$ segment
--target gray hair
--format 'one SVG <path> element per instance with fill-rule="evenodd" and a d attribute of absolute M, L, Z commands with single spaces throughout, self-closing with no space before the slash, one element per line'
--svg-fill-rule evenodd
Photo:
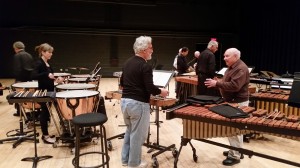
<path fill-rule="evenodd" d="M 17 41 L 13 43 L 13 48 L 18 49 L 25 49 L 25 47 L 24 43 L 20 41 Z"/>
<path fill-rule="evenodd" d="M 148 45 L 152 43 L 152 38 L 148 36 L 141 36 L 137 38 L 136 39 L 136 40 L 133 46 L 133 47 L 135 54 L 136 54 L 148 48 Z"/>
<path fill-rule="evenodd" d="M 241 53 L 238 49 L 234 48 L 230 48 L 226 50 L 231 53 L 233 55 L 235 55 L 239 60 L 241 56 Z"/>
<path fill-rule="evenodd" d="M 213 46 L 218 46 L 218 42 L 214 40 L 212 40 L 208 43 L 207 48 L 211 48 Z"/>

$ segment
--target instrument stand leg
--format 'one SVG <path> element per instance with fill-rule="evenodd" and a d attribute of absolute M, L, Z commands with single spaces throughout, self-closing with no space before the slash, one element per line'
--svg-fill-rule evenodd
<path fill-rule="evenodd" d="M 153 165 L 156 165 L 154 166 L 158 167 L 158 163 L 156 157 L 157 156 L 167 151 L 172 151 L 173 156 L 176 157 L 177 155 L 177 151 L 175 145 L 176 144 L 174 144 L 167 146 L 163 146 L 159 144 L 159 111 L 159 107 L 157 106 L 155 106 L 155 120 L 157 131 L 157 142 L 152 144 L 151 144 L 149 140 L 150 138 L 150 130 L 147 132 L 149 132 L 148 134 L 147 143 L 145 144 L 144 145 L 149 148 L 150 148 L 147 153 L 149 153 L 153 151 L 154 149 L 158 150 L 160 150 L 152 155 Z"/>
<path fill-rule="evenodd" d="M 179 150 L 175 158 L 174 163 L 174 168 L 177 168 L 178 159 L 183 146 L 184 146 L 188 145 L 186 144 L 189 143 L 192 149 L 193 153 L 193 159 L 196 163 L 198 159 L 198 156 L 196 154 L 196 150 L 192 144 L 191 141 L 191 139 L 183 138 L 181 135 L 181 142 Z"/>
<path fill-rule="evenodd" d="M 17 141 L 13 143 L 13 148 L 15 148 L 24 141 L 27 140 L 33 140 L 34 142 L 35 138 L 33 136 L 35 135 L 33 134 L 28 134 L 28 135 L 26 134 L 31 132 L 33 131 L 28 131 L 24 132 L 23 123 L 23 111 L 20 103 L 20 105 L 19 105 L 20 111 L 20 117 L 19 121 L 20 127 L 19 132 L 18 130 L 14 130 L 18 132 L 17 133 L 13 135 L 10 135 L 14 137 L 12 137 L 0 140 L 0 144 L 4 144 L 2 143 L 6 141 L 11 141 L 15 140 Z"/>
<path fill-rule="evenodd" d="M 20 160 L 23 161 L 32 161 L 33 163 L 33 168 L 36 168 L 37 167 L 37 163 L 40 161 L 48 159 L 54 157 L 49 155 L 42 156 L 38 156 L 37 153 L 37 142 L 40 140 L 36 139 L 36 126 L 34 121 L 33 123 L 34 133 L 34 137 L 35 141 L 34 142 L 35 156 L 33 157 L 27 157 Z M 35 118 L 34 116 L 36 115 L 33 115 L 33 119 L 35 122 Z M 34 104 L 33 106 L 33 112 L 34 110 Z"/>
<path fill-rule="evenodd" d="M 124 139 L 125 133 L 120 133 L 122 134 L 119 134 L 109 138 L 107 138 L 107 149 L 110 151 L 112 151 L 112 145 L 111 140 L 118 138 L 119 139 Z"/>

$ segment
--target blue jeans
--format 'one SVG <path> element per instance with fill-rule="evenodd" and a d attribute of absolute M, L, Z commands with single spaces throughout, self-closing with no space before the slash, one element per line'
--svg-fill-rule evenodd
<path fill-rule="evenodd" d="M 121 156 L 122 162 L 124 164 L 128 163 L 127 164 L 132 167 L 139 166 L 141 162 L 141 156 L 142 146 L 145 141 L 147 137 L 150 124 L 150 107 L 149 103 L 146 103 L 126 98 L 122 98 L 121 101 L 121 109 L 123 114 L 123 118 L 127 128 L 125 133 Z"/>

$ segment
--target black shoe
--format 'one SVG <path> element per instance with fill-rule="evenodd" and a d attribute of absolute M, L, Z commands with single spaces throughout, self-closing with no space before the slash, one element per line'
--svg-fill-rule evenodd
<path fill-rule="evenodd" d="M 18 117 L 21 115 L 19 114 L 21 113 L 17 112 L 12 115 Z"/>
<path fill-rule="evenodd" d="M 223 159 L 223 163 L 222 161 L 223 165 L 227 166 L 231 166 L 235 164 L 240 163 L 240 160 L 238 159 L 231 158 L 227 157 L 224 161 Z"/>
<path fill-rule="evenodd" d="M 228 156 L 229 151 L 223 151 L 223 155 L 226 156 Z M 243 153 L 242 155 L 241 153 L 240 159 L 243 159 L 244 157 Z"/>

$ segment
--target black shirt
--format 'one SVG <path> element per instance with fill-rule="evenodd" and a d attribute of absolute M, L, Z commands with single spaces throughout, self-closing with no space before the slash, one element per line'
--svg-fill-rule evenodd
<path fill-rule="evenodd" d="M 161 93 L 160 89 L 153 84 L 153 72 L 151 67 L 142 57 L 136 56 L 132 56 L 134 57 L 129 58 L 125 63 L 122 70 L 122 75 L 120 81 L 120 85 L 123 87 L 122 98 L 128 98 L 143 102 L 149 103 L 150 99 L 150 95 L 156 95 Z"/>

